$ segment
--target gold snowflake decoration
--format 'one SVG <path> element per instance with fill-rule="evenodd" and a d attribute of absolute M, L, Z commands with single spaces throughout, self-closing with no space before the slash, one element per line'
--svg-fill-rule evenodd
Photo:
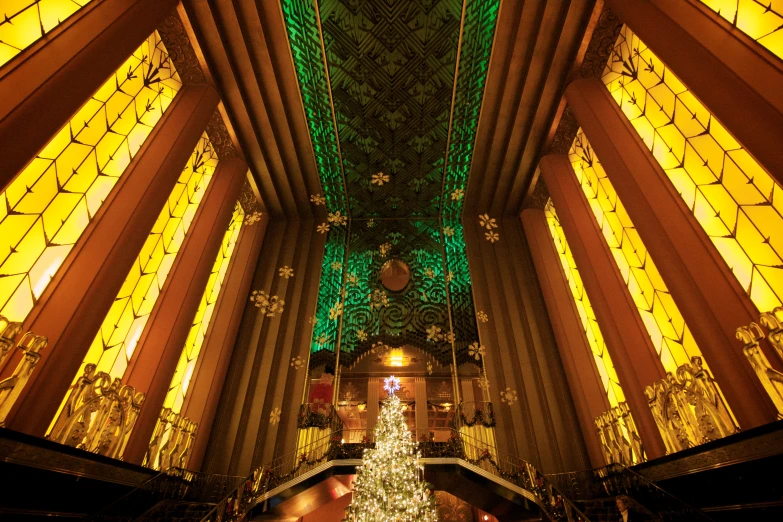
<path fill-rule="evenodd" d="M 342 315 L 343 309 L 343 305 L 342 303 L 338 301 L 330 308 L 329 315 L 331 320 L 335 320 L 340 316 Z"/>
<path fill-rule="evenodd" d="M 294 270 L 290 267 L 286 265 L 280 268 L 279 269 L 279 276 L 288 279 L 294 276 Z"/>
<path fill-rule="evenodd" d="M 301 356 L 297 356 L 291 359 L 291 361 L 290 366 L 296 369 L 297 370 L 301 369 L 305 364 L 305 360 Z"/>
<path fill-rule="evenodd" d="M 453 343 L 454 342 L 456 338 L 454 333 L 450 331 L 449 331 L 442 336 L 442 340 L 449 343 Z"/>
<path fill-rule="evenodd" d="M 453 236 L 455 232 L 453 228 L 449 226 L 447 226 L 443 228 L 443 232 L 444 236 L 448 237 L 452 237 Z"/>
<path fill-rule="evenodd" d="M 428 361 L 426 365 L 426 368 L 428 375 L 432 375 L 433 371 L 433 367 L 431 362 Z"/>
<path fill-rule="evenodd" d="M 316 205 L 316 206 L 325 205 L 326 201 L 324 195 L 323 197 L 320 193 L 318 194 L 314 194 L 310 196 L 310 201 Z"/>
<path fill-rule="evenodd" d="M 389 182 L 390 178 L 389 175 L 381 172 L 372 175 L 372 178 L 371 183 L 376 185 L 381 186 L 385 183 Z"/>
<path fill-rule="evenodd" d="M 320 346 L 322 346 L 327 343 L 328 339 L 326 335 L 326 334 L 323 333 L 315 339 L 316 343 Z"/>
<path fill-rule="evenodd" d="M 319 233 L 323 234 L 327 233 L 330 229 L 330 225 L 326 223 L 321 223 L 323 224 L 318 225 L 317 230 Z"/>
<path fill-rule="evenodd" d="M 449 270 L 446 275 L 446 282 L 450 282 L 453 280 L 454 276 L 453 271 Z"/>
<path fill-rule="evenodd" d="M 368 220 L 367 225 L 368 228 L 372 228 L 375 226 L 375 222 L 372 218 Z"/>
<path fill-rule="evenodd" d="M 389 301 L 388 297 L 385 291 L 377 289 L 367 295 L 370 302 L 370 308 L 373 309 L 380 308 L 384 307 L 388 305 Z"/>
<path fill-rule="evenodd" d="M 359 329 L 361 330 L 358 330 L 356 335 L 358 340 L 361 341 L 365 341 L 368 339 L 368 335 L 363 329 Z"/>
<path fill-rule="evenodd" d="M 316 315 L 314 315 L 310 317 L 308 321 L 310 325 L 315 325 L 318 323 L 318 319 Z"/>
<path fill-rule="evenodd" d="M 270 413 L 270 422 L 269 420 L 270 425 L 275 425 L 279 423 L 280 422 L 281 414 L 282 413 L 280 408 L 276 406 Z"/>
<path fill-rule="evenodd" d="M 252 225 L 260 220 L 262 213 L 258 211 L 255 211 L 245 216 L 244 225 L 248 226 Z"/>
<path fill-rule="evenodd" d="M 388 253 L 391 250 L 392 246 L 389 242 L 385 242 L 379 246 L 379 251 L 381 255 L 385 257 Z"/>
<path fill-rule="evenodd" d="M 500 238 L 498 233 L 493 231 L 488 231 L 486 232 L 485 233 L 485 237 L 489 242 L 493 243 L 498 242 Z"/>
<path fill-rule="evenodd" d="M 487 314 L 483 311 L 479 311 L 478 313 L 477 311 L 477 318 L 480 322 L 484 323 L 488 322 L 489 318 Z"/>
<path fill-rule="evenodd" d="M 441 337 L 441 328 L 435 325 L 431 325 L 431 326 L 427 328 L 426 333 L 427 331 L 427 340 L 432 341 L 438 341 Z"/>
<path fill-rule="evenodd" d="M 506 388 L 506 389 L 500 392 L 501 400 L 502 402 L 506 403 L 510 406 L 518 400 L 517 392 L 509 387 Z"/>
<path fill-rule="evenodd" d="M 486 375 L 482 375 L 478 380 L 478 384 L 480 388 L 486 391 L 488 391 L 490 387 L 490 385 Z"/>
<path fill-rule="evenodd" d="M 424 275 L 427 277 L 432 278 L 436 275 L 435 274 L 434 270 L 430 267 L 429 267 L 424 270 Z"/>
<path fill-rule="evenodd" d="M 479 216 L 479 225 L 489 230 L 490 230 L 498 227 L 495 218 L 490 218 L 488 214 L 483 214 Z"/>
<path fill-rule="evenodd" d="M 359 284 L 359 279 L 357 275 L 353 273 L 349 273 L 346 279 L 346 284 L 349 285 L 354 286 L 358 286 Z"/>
<path fill-rule="evenodd" d="M 451 198 L 453 201 L 457 201 L 461 200 L 464 196 L 464 190 L 460 188 L 455 190 L 451 193 Z"/>
<path fill-rule="evenodd" d="M 330 266 L 332 270 L 338 271 L 342 269 L 342 262 L 338 261 L 333 261 Z"/>
<path fill-rule="evenodd" d="M 333 213 L 329 213 L 327 218 L 328 222 L 333 224 L 336 226 L 342 226 L 347 224 L 347 216 L 340 214 L 342 213 L 338 210 Z"/>
<path fill-rule="evenodd" d="M 469 356 L 474 357 L 475 360 L 478 360 L 485 355 L 485 348 L 477 342 L 473 342 L 473 343 L 469 345 L 468 350 Z"/>
<path fill-rule="evenodd" d="M 273 317 L 277 314 L 283 312 L 285 302 L 277 296 L 269 296 L 264 290 L 255 290 L 251 292 L 250 301 L 253 302 L 256 307 L 259 308 L 262 314 L 268 317 Z"/>

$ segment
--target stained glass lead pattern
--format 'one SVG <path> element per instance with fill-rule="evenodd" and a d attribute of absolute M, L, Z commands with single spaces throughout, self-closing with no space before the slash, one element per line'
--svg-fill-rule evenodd
<path fill-rule="evenodd" d="M 16 321 L 23 321 L 45 289 L 163 114 L 170 105 L 181 86 L 179 77 L 159 36 L 156 31 L 146 40 L 82 107 L 0 195 L 0 314 Z"/>
<path fill-rule="evenodd" d="M 621 31 L 603 74 L 602 79 L 612 96 L 651 152 L 750 298 L 761 312 L 783 305 L 783 190 L 762 166 L 758 164 L 684 84 L 676 76 L 626 25 Z"/>

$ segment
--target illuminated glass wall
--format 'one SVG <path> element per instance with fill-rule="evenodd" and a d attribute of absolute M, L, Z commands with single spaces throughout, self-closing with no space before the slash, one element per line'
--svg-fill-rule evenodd
<path fill-rule="evenodd" d="M 689 362 L 691 357 L 702 355 L 692 335 L 625 209 L 583 132 L 580 128 L 569 152 L 569 158 L 578 181 L 589 203 L 601 231 L 632 298 L 666 372 L 675 372 L 678 366 Z"/>
<path fill-rule="evenodd" d="M 14 321 L 24 320 L 131 161 L 168 107 L 181 86 L 180 80 L 156 31 L 147 39 L 85 104 L 0 195 L 0 314 Z"/>
<path fill-rule="evenodd" d="M 92 0 L 3 0 L 0 4 L 0 68 L 26 48 L 49 32 L 85 5 Z"/>
<path fill-rule="evenodd" d="M 123 377 L 158 297 L 188 231 L 217 165 L 218 159 L 205 133 L 196 147 L 157 219 L 90 348 L 77 375 L 81 375 L 86 364 L 92 363 L 97 365 L 97 371 L 107 372 L 113 377 Z"/>
<path fill-rule="evenodd" d="M 783 59 L 783 0 L 699 0 L 704 4 L 777 56 Z"/>
<path fill-rule="evenodd" d="M 244 218 L 244 212 L 241 205 L 237 203 L 230 223 L 223 237 L 220 250 L 215 260 L 207 283 L 172 380 L 164 404 L 164 408 L 169 408 L 176 413 L 180 413 L 190 382 L 194 370 L 208 329 L 223 282 L 225 278 Z"/>
<path fill-rule="evenodd" d="M 633 125 L 749 296 L 759 310 L 766 311 L 783 304 L 783 190 L 769 175 L 680 81 L 628 27 L 623 27 L 602 78 L 612 96 Z"/>
<path fill-rule="evenodd" d="M 604 389 L 611 407 L 615 407 L 625 399 L 620 383 L 593 310 L 574 260 L 563 229 L 551 200 L 549 200 L 544 210 L 548 226 L 566 278 L 577 308 L 587 340 L 591 349 L 597 370 L 601 378 Z"/>

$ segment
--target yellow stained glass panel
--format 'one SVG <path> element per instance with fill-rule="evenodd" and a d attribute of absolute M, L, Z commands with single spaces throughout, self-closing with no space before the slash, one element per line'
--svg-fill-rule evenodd
<path fill-rule="evenodd" d="M 638 132 L 710 239 L 759 310 L 767 311 L 783 304 L 783 190 L 697 99 L 687 88 L 628 27 L 623 27 L 603 74 L 603 80 L 613 98 Z"/>
<path fill-rule="evenodd" d="M 130 134 L 138 130 L 145 138 L 168 108 L 182 84 L 157 33 L 153 33 L 125 62 L 12 182 L 0 195 L 0 314 L 14 321 L 24 320 L 99 209 L 137 151 L 129 141 Z"/>
<path fill-rule="evenodd" d="M 562 267 L 581 319 L 582 325 L 593 355 L 594 360 L 610 405 L 614 407 L 625 400 L 622 389 L 595 315 L 582 282 L 580 275 L 553 204 L 550 199 L 544 210 L 549 230 L 559 257 Z"/>
<path fill-rule="evenodd" d="M 690 357 L 702 355 L 679 310 L 676 306 L 625 209 L 582 130 L 579 128 L 569 153 L 569 157 L 576 177 L 592 209 L 593 213 L 619 269 L 665 370 L 674 373 L 678 366 L 690 362 Z"/>
<path fill-rule="evenodd" d="M 224 235 L 220 250 L 213 265 L 211 273 L 203 294 L 175 372 L 170 385 L 163 407 L 172 409 L 175 413 L 180 413 L 208 328 L 239 234 L 244 218 L 244 212 L 241 205 L 237 203 L 230 224 Z"/>
<path fill-rule="evenodd" d="M 754 40 L 768 49 L 779 58 L 783 58 L 783 0 L 699 0 L 704 4 Z"/>
<path fill-rule="evenodd" d="M 190 227 L 193 215 L 201 202 L 218 162 L 217 157 L 205 133 L 198 144 L 159 215 L 150 233 L 91 346 L 77 375 L 82 375 L 85 365 L 92 363 L 97 365 L 97 371 L 108 372 L 113 378 L 122 378 L 143 332 L 161 289 Z M 164 237 L 164 231 L 173 231 L 170 237 Z"/>
<path fill-rule="evenodd" d="M 26 48 L 49 32 L 92 0 L 3 0 L 0 4 L 0 68 Z"/>

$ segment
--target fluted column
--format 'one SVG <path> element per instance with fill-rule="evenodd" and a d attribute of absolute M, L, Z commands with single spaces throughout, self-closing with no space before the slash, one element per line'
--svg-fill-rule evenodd
<path fill-rule="evenodd" d="M 378 377 L 371 377 L 368 379 L 367 402 L 367 436 L 371 438 L 373 437 L 374 429 L 376 424 L 379 411 L 379 393 L 380 381 Z"/>
<path fill-rule="evenodd" d="M 235 157 L 220 161 L 204 196 L 191 228 L 173 265 L 166 284 L 157 300 L 125 374 L 124 381 L 138 392 L 146 392 L 146 398 L 123 455 L 125 461 L 141 465 L 184 346 L 213 266 L 248 168 L 245 162 Z"/>
<path fill-rule="evenodd" d="M 6 186 L 67 122 L 101 85 L 155 29 L 177 5 L 177 0 L 104 0 L 91 2 L 13 59 L 0 70 L 0 144 L 0 189 Z"/>
<path fill-rule="evenodd" d="M 243 311 L 246 304 L 255 267 L 267 226 L 268 217 L 265 213 L 259 222 L 252 225 L 244 225 L 237 240 L 229 267 L 214 309 L 210 325 L 205 337 L 200 354 L 191 378 L 189 387 L 182 409 L 182 416 L 189 418 L 199 426 L 188 464 L 189 469 L 200 469 L 211 431 L 231 355 L 236 339 Z"/>
<path fill-rule="evenodd" d="M 218 104 L 218 94 L 208 86 L 184 86 L 153 131 L 72 251 L 69 259 L 58 272 L 25 322 L 25 329 L 47 337 L 49 342 L 24 391 L 9 414 L 7 425 L 12 429 L 38 436 L 44 435 L 84 358 L 91 343 L 169 195 Z M 17 362 L 11 361 L 3 371 L 12 371 Z"/>
<path fill-rule="evenodd" d="M 776 420 L 776 409 L 742 352 L 742 344 L 735 340 L 735 328 L 757 320 L 759 313 L 663 170 L 599 80 L 579 80 L 569 86 L 565 93 L 570 107 L 582 126 L 605 171 L 657 266 L 710 368 L 742 428 L 746 429 Z M 769 359 L 777 362 L 777 358 L 769 354 Z"/>
<path fill-rule="evenodd" d="M 592 466 L 596 468 L 605 464 L 603 454 L 594 419 L 611 408 L 598 371 L 592 351 L 585 334 L 584 328 L 551 236 L 549 232 L 544 212 L 537 209 L 527 209 L 522 212 L 521 218 L 531 250 L 539 281 L 550 318 L 581 428 Z"/>
<path fill-rule="evenodd" d="M 415 420 L 417 433 L 416 434 L 417 439 L 426 434 L 428 427 L 428 409 L 426 387 L 426 382 L 424 377 L 414 377 L 415 393 Z"/>
<path fill-rule="evenodd" d="M 775 137 L 783 136 L 783 61 L 696 0 L 606 0 L 606 5 L 615 12 L 695 94 L 720 121 L 779 182 L 783 184 L 783 149 Z"/>
<path fill-rule="evenodd" d="M 573 170 L 566 156 L 550 155 L 541 160 L 540 167 L 562 225 L 592 304 L 627 400 L 649 458 L 657 458 L 665 453 L 664 445 L 643 392 L 644 387 L 664 377 L 665 372 L 619 271 L 586 199 L 577 183 Z"/>

